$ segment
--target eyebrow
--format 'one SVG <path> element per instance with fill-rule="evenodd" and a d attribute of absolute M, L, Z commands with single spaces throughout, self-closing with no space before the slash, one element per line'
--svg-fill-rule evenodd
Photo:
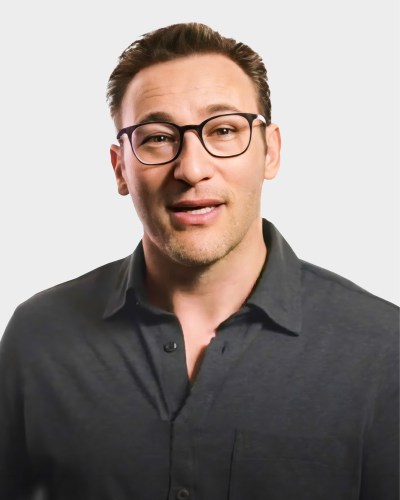
<path fill-rule="evenodd" d="M 137 123 L 138 124 L 149 122 L 159 121 L 174 122 L 173 116 L 168 113 L 160 111 L 155 111 L 144 115 Z M 231 104 L 219 103 L 217 104 L 213 104 L 208 106 L 204 109 L 207 114 L 212 115 L 218 113 L 229 113 L 242 112 L 237 108 Z"/>
<path fill-rule="evenodd" d="M 206 111 L 211 114 L 222 112 L 225 113 L 233 112 L 231 113 L 240 112 L 242 111 L 230 104 L 222 103 L 218 103 L 206 107 Z"/>
<path fill-rule="evenodd" d="M 136 123 L 142 123 L 156 121 L 166 121 L 170 122 L 172 121 L 172 117 L 168 113 L 162 112 L 152 112 L 143 116 L 141 120 Z"/>

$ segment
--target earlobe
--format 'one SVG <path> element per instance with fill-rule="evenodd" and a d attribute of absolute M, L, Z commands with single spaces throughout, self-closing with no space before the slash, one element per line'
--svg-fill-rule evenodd
<path fill-rule="evenodd" d="M 130 193 L 129 192 L 126 181 L 125 181 L 121 146 L 112 144 L 110 148 L 110 153 L 111 161 L 116 179 L 117 183 L 118 193 L 124 196 Z"/>
<path fill-rule="evenodd" d="M 271 123 L 266 129 L 267 153 L 265 159 L 265 163 L 264 178 L 268 180 L 273 179 L 276 175 L 279 169 L 280 165 L 280 156 L 281 142 L 280 131 L 277 125 Z"/>

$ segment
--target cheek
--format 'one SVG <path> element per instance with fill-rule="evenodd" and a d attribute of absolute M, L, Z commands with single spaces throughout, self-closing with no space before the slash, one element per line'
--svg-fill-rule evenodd
<path fill-rule="evenodd" d="M 141 189 L 141 187 L 144 183 L 144 172 L 136 162 L 132 159 L 132 155 L 131 151 L 127 151 L 129 152 L 124 152 L 124 163 L 123 174 L 126 182 L 128 186 L 129 191 L 132 196 L 137 194 Z"/>
<path fill-rule="evenodd" d="M 128 188 L 134 203 L 136 207 L 141 206 L 155 206 L 160 193 L 162 189 L 163 180 L 165 176 L 164 172 L 160 170 L 157 171 L 151 168 L 135 164 L 128 167 L 125 172 Z"/>
<path fill-rule="evenodd" d="M 257 197 L 261 192 L 264 180 L 264 158 L 259 155 L 249 155 L 245 162 L 236 165 L 232 165 L 229 171 L 229 176 L 225 177 L 227 181 L 237 193 L 241 193 L 242 196 L 251 196 L 255 197 L 254 202 L 258 202 Z"/>

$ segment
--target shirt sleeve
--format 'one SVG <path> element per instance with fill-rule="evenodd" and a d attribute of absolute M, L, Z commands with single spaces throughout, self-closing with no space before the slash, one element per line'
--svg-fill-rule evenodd
<path fill-rule="evenodd" d="M 14 313 L 0 342 L 0 499 L 19 500 L 27 498 L 30 482 L 29 478 L 30 474 L 26 445 L 24 418 L 24 393 L 22 368 L 18 344 L 19 330 L 17 314 Z"/>
<path fill-rule="evenodd" d="M 395 342 L 391 344 L 386 354 L 379 362 L 380 375 L 367 429 L 365 439 L 361 492 L 360 500 L 399 500 L 399 375 L 398 352 L 398 331 L 395 336 Z"/>

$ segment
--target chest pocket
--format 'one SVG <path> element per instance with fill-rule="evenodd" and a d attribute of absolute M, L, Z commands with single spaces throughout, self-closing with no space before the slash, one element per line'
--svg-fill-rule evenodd
<path fill-rule="evenodd" d="M 358 498 L 358 493 L 360 478 L 360 461 L 356 446 L 335 437 L 296 437 L 269 435 L 256 432 L 237 431 L 232 459 L 229 495 L 229 500 L 291 500 L 307 499 L 314 500 L 347 500 Z"/>

